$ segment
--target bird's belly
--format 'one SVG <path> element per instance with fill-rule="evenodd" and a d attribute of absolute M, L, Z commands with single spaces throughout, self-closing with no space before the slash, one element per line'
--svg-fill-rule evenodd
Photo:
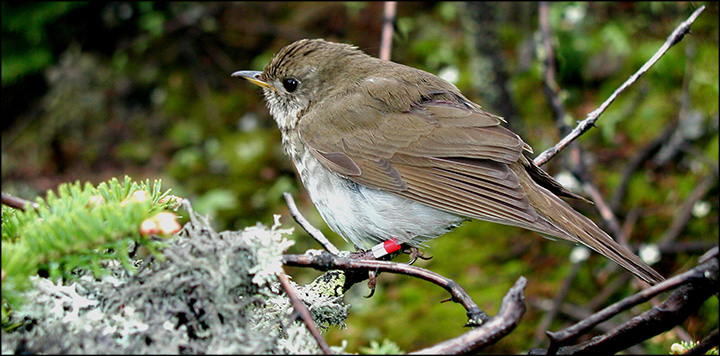
<path fill-rule="evenodd" d="M 395 237 L 399 243 L 407 243 L 413 246 L 421 245 L 425 241 L 439 236 L 462 223 L 466 219 L 453 214 L 447 213 L 390 192 L 361 185 L 328 170 L 308 152 L 303 152 L 294 160 L 302 181 L 311 199 L 322 217 L 333 231 L 339 234 L 346 240 L 361 248 L 369 249 L 374 245 Z"/>

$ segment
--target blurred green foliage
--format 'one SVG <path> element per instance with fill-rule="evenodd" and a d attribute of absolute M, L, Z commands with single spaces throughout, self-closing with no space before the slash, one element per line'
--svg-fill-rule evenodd
<path fill-rule="evenodd" d="M 2 170 L 3 190 L 28 198 L 68 181 L 80 180 L 95 183 L 127 174 L 136 179 L 159 178 L 177 195 L 190 199 L 198 212 L 210 215 L 217 229 L 236 229 L 272 220 L 271 214 L 282 213 L 285 225 L 293 224 L 281 195 L 287 191 L 294 195 L 306 217 L 343 249 L 353 248 L 327 229 L 304 193 L 280 144 L 280 137 L 258 89 L 229 75 L 238 69 L 260 70 L 281 47 L 297 39 L 317 37 L 354 44 L 377 56 L 382 20 L 382 3 L 282 2 L 217 3 L 171 2 L 2 3 L 2 85 L 3 95 Z M 682 148 L 663 167 L 646 163 L 630 176 L 627 192 L 617 213 L 621 223 L 635 211 L 639 218 L 628 223 L 631 244 L 656 241 L 668 229 L 679 208 L 702 179 L 718 167 L 718 5 L 710 1 L 688 35 L 604 112 L 594 129 L 577 141 L 589 153 L 592 179 L 606 198 L 613 198 L 627 164 L 669 125 L 694 116 L 700 134 L 683 138 Z M 466 96 L 505 118 L 538 153 L 559 140 L 548 101 L 542 90 L 543 66 L 536 53 L 540 39 L 536 3 L 489 3 L 481 27 L 469 4 L 399 2 L 392 60 L 435 73 L 447 73 Z M 668 35 L 701 3 L 581 3 L 569 2 L 550 5 L 550 21 L 554 32 L 559 82 L 571 125 L 585 117 L 657 51 Z M 503 295 L 520 275 L 528 277 L 528 311 L 518 329 L 485 352 L 515 353 L 528 351 L 544 311 L 538 307 L 541 300 L 553 298 L 571 267 L 566 258 L 573 246 L 549 242 L 525 230 L 473 221 L 431 243 L 427 253 L 435 258 L 417 264 L 458 281 L 490 315 L 496 312 Z M 347 329 L 328 331 L 331 345 L 346 339 L 351 353 L 386 338 L 408 352 L 463 333 L 466 314 L 459 305 L 438 302 L 449 296 L 440 288 L 409 277 L 381 274 L 375 297 L 365 300 L 366 288 L 358 284 L 347 297 L 352 306 Z M 581 269 L 566 300 L 584 306 L 608 281 L 609 262 L 595 255 Z M 678 242 L 718 241 L 718 194 L 717 182 L 703 200 L 710 212 L 693 218 Z M 708 301 L 697 317 L 683 324 L 692 336 L 701 337 L 717 327 L 717 301 Z M 695 263 L 698 253 L 670 253 L 656 266 L 664 276 L 673 274 Z M 498 91 L 488 84 L 504 74 L 510 102 L 497 104 Z M 318 246 L 298 227 L 293 254 Z M 317 273 L 288 268 L 299 282 L 310 282 Z M 545 167 L 552 175 L 564 169 L 562 153 Z M 593 206 L 578 204 L 577 208 L 599 223 L 602 219 Z M 668 350 L 674 338 L 654 338 L 655 350 Z M 567 325 L 570 319 L 563 315 L 550 326 L 553 331 Z M 613 295 L 615 301 L 636 290 L 627 285 Z M 500 58 L 501 68 L 493 65 L 492 57 Z"/>
<path fill-rule="evenodd" d="M 65 14 L 83 4 L 79 2 L 37 2 L 19 5 L 20 3 L 2 2 L 2 85 L 10 84 L 29 74 L 38 72 L 50 66 L 53 62 L 51 35 L 46 29 Z"/>

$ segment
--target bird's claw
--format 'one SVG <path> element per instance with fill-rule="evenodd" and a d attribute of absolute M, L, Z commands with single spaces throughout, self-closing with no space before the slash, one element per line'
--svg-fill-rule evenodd
<path fill-rule="evenodd" d="M 409 249 L 405 250 L 403 250 L 403 253 L 410 255 L 410 260 L 407 265 L 412 265 L 419 258 L 424 260 L 428 260 L 432 258 L 432 256 L 425 256 L 423 251 L 421 251 L 416 247 L 410 247 Z"/>
<path fill-rule="evenodd" d="M 375 292 L 376 286 L 376 271 L 369 271 L 368 274 L 368 283 L 367 283 L 369 290 L 370 288 L 370 293 L 366 296 L 363 297 L 368 298 L 369 298 L 373 296 Z"/>

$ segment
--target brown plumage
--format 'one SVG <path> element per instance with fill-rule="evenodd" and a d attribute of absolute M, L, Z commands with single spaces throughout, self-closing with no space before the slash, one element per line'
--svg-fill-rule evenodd
<path fill-rule="evenodd" d="M 502 125 L 503 119 L 486 112 L 463 96 L 454 85 L 430 73 L 368 56 L 352 46 L 316 40 L 302 40 L 287 46 L 277 54 L 262 73 L 242 72 L 235 73 L 263 86 L 270 110 L 282 130 L 285 148 L 293 159 L 313 201 L 331 228 L 355 244 L 367 247 L 380 240 L 394 237 L 416 247 L 424 240 L 436 237 L 460 223 L 462 218 L 478 219 L 525 228 L 546 235 L 582 244 L 609 258 L 652 285 L 664 279 L 631 252 L 613 240 L 590 220 L 574 210 L 559 197 L 580 198 L 564 188 L 528 158 L 531 148 L 518 136 Z M 407 205 L 408 214 L 395 211 Z M 288 85 L 288 78 L 298 85 Z"/>

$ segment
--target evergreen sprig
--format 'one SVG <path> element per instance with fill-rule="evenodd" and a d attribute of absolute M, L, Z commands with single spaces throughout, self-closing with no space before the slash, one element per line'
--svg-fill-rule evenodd
<path fill-rule="evenodd" d="M 49 190 L 44 198 L 37 198 L 38 207 L 34 209 L 29 206 L 23 211 L 2 206 L 2 320 L 6 320 L 7 308 L 22 302 L 17 298 L 18 292 L 28 287 L 30 276 L 37 274 L 40 269 L 46 269 L 51 277 L 71 277 L 71 272 L 78 267 L 90 268 L 96 273 L 102 272 L 100 261 L 108 259 L 117 259 L 130 270 L 131 266 L 128 251 L 131 242 L 145 246 L 151 251 L 156 251 L 162 241 L 144 236 L 138 231 L 141 223 L 155 214 L 172 206 L 176 203 L 168 197 L 169 191 L 161 192 L 161 181 L 134 182 L 127 175 L 122 183 L 114 178 L 95 187 L 88 182 L 83 185 L 79 182 L 61 184 L 57 189 L 57 194 Z"/>

